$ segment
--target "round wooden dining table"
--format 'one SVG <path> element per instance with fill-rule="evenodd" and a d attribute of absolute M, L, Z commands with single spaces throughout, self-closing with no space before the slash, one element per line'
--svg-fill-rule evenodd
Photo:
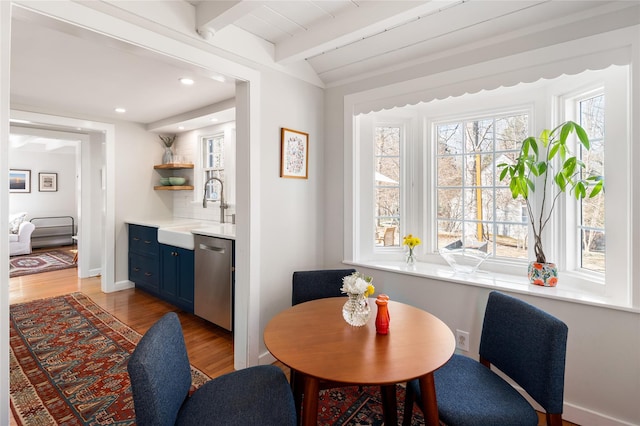
<path fill-rule="evenodd" d="M 267 325 L 264 332 L 265 345 L 274 357 L 303 377 L 303 390 L 293 388 L 295 392 L 303 392 L 302 424 L 315 426 L 317 421 L 319 384 L 323 382 L 333 382 L 343 385 L 381 385 L 386 424 L 397 424 L 395 385 L 418 378 L 420 383 L 426 425 L 439 425 L 433 372 L 449 360 L 455 350 L 455 339 L 449 327 L 432 314 L 407 304 L 392 301 L 388 303 L 390 318 L 389 332 L 385 335 L 377 334 L 375 326 L 376 308 L 374 299 L 367 300 L 373 311 L 367 324 L 361 327 L 355 327 L 346 323 L 342 316 L 342 308 L 347 298 L 338 297 L 315 300 L 296 305 L 276 315 Z"/>

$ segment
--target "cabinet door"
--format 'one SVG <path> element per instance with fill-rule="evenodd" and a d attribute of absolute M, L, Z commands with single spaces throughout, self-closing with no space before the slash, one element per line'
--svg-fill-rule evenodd
<path fill-rule="evenodd" d="M 164 299 L 186 311 L 193 312 L 194 272 L 194 256 L 193 251 L 162 244 L 160 245 L 161 259 L 161 294 Z"/>
<path fill-rule="evenodd" d="M 194 260 L 194 251 L 180 248 L 178 250 L 178 278 L 177 295 L 178 299 L 183 305 L 183 309 L 185 309 L 192 313 L 194 309 L 194 275 L 195 271 Z"/>

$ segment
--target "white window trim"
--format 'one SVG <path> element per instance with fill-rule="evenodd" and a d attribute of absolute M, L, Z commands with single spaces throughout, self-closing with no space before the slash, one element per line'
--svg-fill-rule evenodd
<path fill-rule="evenodd" d="M 438 255 L 424 255 L 424 245 L 422 258 L 427 262 L 421 262 L 414 271 L 406 271 L 401 261 L 386 261 L 375 259 L 367 259 L 354 255 L 358 252 L 353 240 L 349 240 L 349 225 L 356 226 L 352 221 L 354 210 L 349 211 L 349 206 L 355 207 L 358 203 L 358 186 L 354 184 L 359 180 L 355 176 L 357 165 L 352 167 L 349 163 L 357 150 L 356 129 L 351 115 L 345 114 L 345 133 L 353 136 L 344 138 L 346 142 L 354 141 L 353 145 L 345 143 L 345 175 L 348 181 L 350 176 L 354 178 L 345 185 L 345 197 L 350 197 L 351 203 L 345 201 L 345 263 L 416 275 L 448 281 L 452 280 L 474 285 L 487 286 L 531 294 L 537 294 L 542 291 L 541 295 L 582 303 L 586 303 L 633 311 L 639 311 L 638 283 L 633 283 L 630 278 L 634 271 L 630 256 L 634 247 L 630 236 L 626 238 L 628 250 L 623 257 L 627 263 L 628 277 L 621 282 L 625 283 L 623 291 L 612 292 L 609 287 L 599 285 L 595 287 L 591 286 L 593 280 L 585 280 L 585 274 L 578 272 L 566 272 L 562 279 L 564 284 L 559 288 L 551 289 L 545 288 L 537 289 L 526 281 L 526 274 L 519 272 L 507 274 L 493 272 L 487 281 L 475 279 L 471 280 L 447 277 L 439 265 L 443 263 Z M 628 229 L 632 229 L 632 205 L 631 184 L 629 183 L 627 192 L 629 217 L 627 221 Z M 625 141 L 631 141 L 632 124 L 629 118 L 632 114 L 628 113 L 623 117 L 629 121 L 623 127 L 626 137 Z M 353 111 L 357 99 L 346 96 L 345 101 L 345 111 Z M 628 173 L 627 182 L 631 182 L 632 170 L 630 166 L 632 153 L 630 149 L 627 158 Z M 574 283 L 587 284 L 590 289 L 585 290 L 579 285 L 573 287 Z M 612 256 L 607 254 L 607 271 L 610 271 L 609 260 Z M 504 271 L 500 262 L 495 262 L 495 267 L 499 267 Z M 637 102 L 636 98 L 630 97 L 629 103 Z M 611 139 L 611 135 L 607 134 L 607 140 Z M 482 268 L 490 271 L 494 268 Z M 538 128 L 548 127 L 543 124 Z M 607 123 L 607 130 L 612 127 Z M 607 229 L 608 237 L 611 232 Z M 632 111 L 631 104 L 628 111 Z M 605 116 L 610 117 L 612 113 Z"/>

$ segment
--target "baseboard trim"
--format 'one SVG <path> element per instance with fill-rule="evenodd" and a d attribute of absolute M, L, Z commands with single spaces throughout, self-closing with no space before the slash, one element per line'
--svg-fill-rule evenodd
<path fill-rule="evenodd" d="M 123 280 L 123 281 L 116 282 L 114 286 L 114 291 L 119 291 L 128 289 L 136 287 L 135 286 L 135 284 L 131 281 L 127 280 Z"/>
<path fill-rule="evenodd" d="M 626 421 L 612 417 L 608 415 L 601 413 L 582 407 L 574 405 L 565 401 L 564 408 L 563 419 L 576 424 L 581 425 L 615 426 L 636 426 L 637 423 L 626 422 Z"/>
<path fill-rule="evenodd" d="M 269 352 L 267 351 L 260 355 L 258 359 L 258 364 L 261 365 L 268 365 L 272 364 L 277 361 L 275 357 Z"/>

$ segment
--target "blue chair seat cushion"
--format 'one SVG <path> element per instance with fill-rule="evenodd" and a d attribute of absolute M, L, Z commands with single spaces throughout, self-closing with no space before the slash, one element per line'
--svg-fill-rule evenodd
<path fill-rule="evenodd" d="M 434 373 L 437 400 L 440 420 L 447 425 L 485 426 L 490 425 L 508 425 L 512 426 L 525 425 L 537 426 L 538 422 L 537 413 L 524 397 L 508 383 L 498 375 L 477 361 L 465 356 L 455 354 L 448 362 Z M 420 392 L 418 382 L 414 380 L 407 385 L 412 387 L 419 400 Z"/>
<path fill-rule="evenodd" d="M 281 369 L 272 365 L 245 368 L 216 378 L 207 382 L 185 401 L 180 411 L 176 425 L 220 425 L 231 426 L 296 425 L 296 412 L 289 384 Z"/>

